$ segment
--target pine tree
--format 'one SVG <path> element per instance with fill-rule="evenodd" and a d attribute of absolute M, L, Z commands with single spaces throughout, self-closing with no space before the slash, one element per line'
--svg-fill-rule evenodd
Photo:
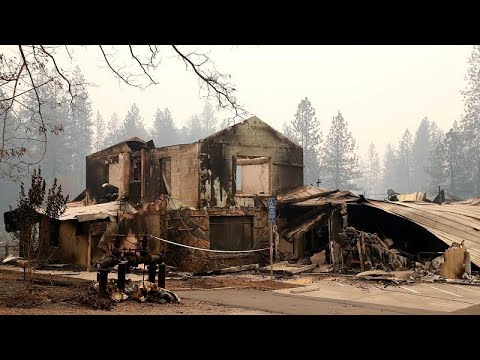
<path fill-rule="evenodd" d="M 67 134 L 71 140 L 69 146 L 71 150 L 73 171 L 73 192 L 78 193 L 85 189 L 86 169 L 86 156 L 91 153 L 92 141 L 92 132 L 91 105 L 88 94 L 84 86 L 85 80 L 78 66 L 74 72 L 74 84 L 81 84 L 75 85 L 77 96 L 74 100 L 74 105 L 69 114 L 69 122 L 72 126 L 71 130 L 67 130 Z"/>
<path fill-rule="evenodd" d="M 106 139 L 105 132 L 105 123 L 99 111 L 97 111 L 97 115 L 95 125 L 95 140 L 93 146 L 93 151 L 98 151 L 103 149 L 106 147 L 105 144 Z"/>
<path fill-rule="evenodd" d="M 421 122 L 416 132 L 412 147 L 412 157 L 413 161 L 412 168 L 412 188 L 416 191 L 426 190 L 429 182 L 429 177 L 426 171 L 426 167 L 428 164 L 429 157 L 432 146 L 431 145 L 431 124 L 427 117 L 424 117 Z"/>
<path fill-rule="evenodd" d="M 181 142 L 186 143 L 192 143 L 197 141 L 204 137 L 202 136 L 203 130 L 200 119 L 198 115 L 193 115 L 182 128 L 180 131 L 180 136 Z"/>
<path fill-rule="evenodd" d="M 472 54 L 469 60 L 469 66 L 466 78 L 468 84 L 466 90 L 462 92 L 464 99 L 465 109 L 465 113 L 461 121 L 461 127 L 465 142 L 465 149 L 468 162 L 468 180 L 470 184 L 469 196 L 476 196 L 480 195 L 480 45 L 475 45 L 473 49 Z"/>
<path fill-rule="evenodd" d="M 134 103 L 131 108 L 128 112 L 125 119 L 123 126 L 119 129 L 118 133 L 119 137 L 119 142 L 127 140 L 133 137 L 137 137 L 145 141 L 148 141 L 148 134 L 144 126 L 143 121 L 138 108 L 136 104 Z"/>
<path fill-rule="evenodd" d="M 114 112 L 111 117 L 108 123 L 107 129 L 106 133 L 107 132 L 105 140 L 105 147 L 108 147 L 116 144 L 120 142 L 118 133 L 119 129 L 123 127 L 123 124 L 121 124 L 116 112 Z"/>
<path fill-rule="evenodd" d="M 445 135 L 445 138 L 437 147 L 433 153 L 431 159 L 431 164 L 428 170 L 432 178 L 433 186 L 439 186 L 444 187 L 453 195 L 464 197 L 470 193 L 468 177 L 469 173 L 468 170 L 466 154 L 464 152 L 464 142 L 461 130 L 456 120 L 453 126 Z"/>
<path fill-rule="evenodd" d="M 430 121 L 430 153 L 434 150 L 438 144 L 443 141 L 444 135 L 443 131 L 439 128 L 435 121 Z"/>
<path fill-rule="evenodd" d="M 395 190 L 398 192 L 412 192 L 412 167 L 413 163 L 412 156 L 412 143 L 413 143 L 411 134 L 408 129 L 404 133 L 401 140 L 399 144 L 397 156 L 397 179 L 398 185 Z"/>
<path fill-rule="evenodd" d="M 380 183 L 381 179 L 380 162 L 378 153 L 374 144 L 372 142 L 369 146 L 364 163 L 364 174 L 365 192 L 371 196 L 380 193 Z"/>
<path fill-rule="evenodd" d="M 48 180 L 67 174 L 71 174 L 74 170 L 72 160 L 73 159 L 72 148 L 73 136 L 75 125 L 70 117 L 67 99 L 59 97 L 54 87 L 45 86 L 37 88 L 37 92 L 42 101 L 42 108 L 41 113 L 44 124 L 49 124 L 49 127 L 56 127 L 62 130 L 57 132 L 46 131 L 45 135 L 41 134 L 37 131 L 32 131 L 25 133 L 36 141 L 31 141 L 29 153 L 35 161 L 39 161 L 44 170 L 45 178 Z M 26 102 L 19 112 L 19 117 L 22 123 L 40 123 L 40 113 L 30 110 L 38 107 L 38 103 L 35 96 L 27 98 Z M 46 82 L 48 74 L 44 74 L 45 79 L 40 79 L 39 82 Z"/>
<path fill-rule="evenodd" d="M 314 109 L 307 97 L 302 99 L 297 108 L 297 110 L 291 125 L 284 125 L 284 130 L 286 136 L 296 143 L 303 147 L 304 179 L 305 184 L 315 184 L 320 176 L 319 156 L 318 153 L 321 142 L 321 137 L 320 124 L 316 117 Z"/>
<path fill-rule="evenodd" d="M 201 138 L 206 137 L 216 132 L 217 130 L 217 118 L 215 117 L 215 113 L 210 103 L 208 102 L 207 101 L 202 112 L 200 115 L 200 120 L 202 132 L 200 133 Z"/>
<path fill-rule="evenodd" d="M 158 107 L 154 119 L 154 123 L 153 128 L 151 133 L 151 137 L 157 147 L 169 146 L 178 143 L 179 132 L 175 125 L 170 112 L 167 107 L 163 113 Z"/>
<path fill-rule="evenodd" d="M 326 179 L 325 183 L 337 189 L 356 189 L 357 187 L 353 181 L 359 177 L 359 160 L 355 153 L 356 149 L 355 140 L 348 128 L 348 125 L 339 111 L 337 116 L 334 116 L 331 124 L 329 133 L 324 146 L 322 154 L 322 167 Z"/>
<path fill-rule="evenodd" d="M 385 193 L 389 189 L 395 189 L 398 184 L 396 175 L 397 159 L 396 151 L 395 147 L 391 144 L 387 144 L 384 155 L 383 160 L 383 186 Z"/>
<path fill-rule="evenodd" d="M 297 137 L 293 129 L 289 124 L 285 123 L 283 126 L 283 131 L 284 135 L 294 142 L 298 144 L 297 139 Z"/>

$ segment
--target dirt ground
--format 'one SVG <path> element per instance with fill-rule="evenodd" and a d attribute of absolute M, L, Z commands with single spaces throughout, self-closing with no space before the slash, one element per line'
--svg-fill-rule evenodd
<path fill-rule="evenodd" d="M 270 277 L 263 277 L 244 275 L 222 275 L 220 276 L 194 277 L 190 277 L 182 279 L 166 279 L 166 288 L 173 291 L 180 289 L 226 289 L 230 288 L 241 289 L 252 289 L 266 291 L 274 290 L 297 287 L 301 285 L 277 281 L 270 281 Z"/>
<path fill-rule="evenodd" d="M 82 294 L 87 294 L 91 291 L 92 281 L 55 275 L 34 274 L 33 280 L 30 291 L 26 292 L 26 284 L 22 272 L 0 269 L 0 314 L 5 315 L 13 314 L 18 315 L 25 314 L 62 315 L 109 314 L 113 315 L 130 314 L 140 315 L 181 314 L 191 315 L 196 314 L 270 314 L 266 312 L 252 310 L 188 299 L 181 299 L 180 304 L 163 304 L 141 303 L 131 300 L 114 304 L 111 310 L 99 309 L 94 309 L 90 303 L 82 305 Z M 190 277 L 183 279 L 166 279 L 166 288 L 175 291 L 175 289 L 202 289 L 235 288 L 265 290 L 272 290 L 299 286 L 294 284 L 289 284 L 260 279 L 253 279 L 249 276 L 239 277 L 229 275 L 220 277 Z M 103 307 L 101 301 L 98 306 Z"/>

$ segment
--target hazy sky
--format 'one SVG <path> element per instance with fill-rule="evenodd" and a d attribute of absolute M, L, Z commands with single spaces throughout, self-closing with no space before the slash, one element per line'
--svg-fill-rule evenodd
<path fill-rule="evenodd" d="M 284 123 L 292 120 L 301 99 L 307 96 L 316 110 L 325 137 L 328 131 L 332 117 L 340 110 L 347 121 L 358 145 L 360 154 L 364 155 L 369 144 L 372 140 L 381 151 L 389 141 L 397 143 L 405 128 L 409 128 L 413 136 L 421 119 L 425 116 L 437 122 L 440 128 L 447 130 L 463 111 L 461 92 L 465 87 L 465 77 L 472 46 L 343 46 L 182 46 L 183 49 L 207 51 L 215 62 L 217 69 L 232 76 L 232 82 L 236 85 L 238 101 L 250 112 L 281 131 Z M 151 126 L 156 108 L 169 108 L 177 124 L 183 125 L 191 115 L 201 112 L 205 101 L 199 95 L 198 80 L 192 72 L 185 71 L 185 66 L 168 46 L 162 49 L 162 62 L 155 77 L 160 83 L 143 91 L 123 85 L 105 68 L 100 51 L 97 47 L 76 50 L 80 66 L 88 81 L 96 83 L 99 87 L 91 87 L 89 91 L 95 113 L 98 109 L 106 121 L 114 111 L 123 119 L 131 106 L 136 101 L 147 125 Z"/>

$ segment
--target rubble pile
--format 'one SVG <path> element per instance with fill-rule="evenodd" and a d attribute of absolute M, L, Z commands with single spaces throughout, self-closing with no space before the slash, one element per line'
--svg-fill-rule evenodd
<path fill-rule="evenodd" d="M 157 284 L 146 281 L 141 281 L 134 284 L 130 279 L 126 281 L 125 288 L 123 291 L 117 287 L 117 279 L 109 279 L 107 287 L 107 291 L 112 301 L 117 302 L 123 301 L 131 299 L 141 302 L 145 302 L 162 304 L 169 303 L 180 303 L 180 298 L 173 292 L 163 288 L 160 288 Z M 99 285 L 97 282 L 94 287 L 98 289 Z"/>
<path fill-rule="evenodd" d="M 337 242 L 341 246 L 341 251 L 343 267 L 349 269 L 354 266 L 359 267 L 363 270 L 377 269 L 388 270 L 400 270 L 414 268 L 415 262 L 402 254 L 401 250 L 393 248 L 393 241 L 389 239 L 383 240 L 375 234 L 371 234 L 366 232 L 356 230 L 354 227 L 346 227 L 344 231 L 339 234 Z"/>

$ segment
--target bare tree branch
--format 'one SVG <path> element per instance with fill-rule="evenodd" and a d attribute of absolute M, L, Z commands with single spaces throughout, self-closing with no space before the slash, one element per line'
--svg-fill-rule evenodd
<path fill-rule="evenodd" d="M 235 96 L 232 94 L 237 90 L 226 79 L 228 75 L 221 74 L 215 71 L 211 72 L 202 69 L 203 64 L 204 65 L 211 60 L 204 54 L 198 54 L 195 52 L 191 52 L 187 54 L 182 53 L 175 45 L 171 45 L 175 51 L 185 63 L 188 69 L 189 65 L 196 74 L 207 86 L 207 98 L 209 97 L 211 89 L 215 93 L 219 108 L 224 108 L 229 104 L 235 112 L 235 117 L 242 117 L 247 113 L 242 107 L 238 105 Z M 190 57 L 195 56 L 203 58 L 203 61 L 197 64 L 192 61 Z M 224 104 L 226 100 L 228 104 Z"/>
<path fill-rule="evenodd" d="M 110 63 L 105 52 L 104 51 L 102 45 L 99 45 L 100 49 L 109 68 L 123 81 L 128 85 L 131 86 L 139 88 L 141 88 L 140 86 L 131 83 L 127 80 L 118 72 L 115 69 Z"/>
<path fill-rule="evenodd" d="M 68 49 L 68 47 L 66 44 L 65 47 L 67 53 L 70 58 L 71 61 L 73 61 L 73 59 Z"/>
<path fill-rule="evenodd" d="M 145 68 L 144 66 L 147 66 L 148 68 L 148 64 L 142 64 L 138 58 L 134 55 L 132 46 L 130 45 L 129 44 L 129 48 L 131 55 L 137 62 L 143 71 L 145 75 L 149 78 L 152 84 L 157 84 L 148 73 Z M 150 83 L 149 85 L 151 85 Z"/>
<path fill-rule="evenodd" d="M 14 99 L 32 91 L 33 87 L 32 89 L 29 89 L 17 94 L 14 93 L 14 96 L 7 98 L 2 99 L 2 101 L 8 101 Z M 52 81 L 50 78 L 49 80 L 39 85 L 35 86 L 37 89 L 51 82 Z"/>
<path fill-rule="evenodd" d="M 25 63 L 22 63 L 17 77 L 14 84 L 13 95 L 14 96 L 10 99 L 12 100 L 9 106 L 5 109 L 4 114 L 3 126 L 2 131 L 2 147 L 0 150 L 0 160 L 2 159 L 4 155 L 5 139 L 5 133 L 6 129 L 8 112 L 8 108 L 10 108 L 13 106 L 13 102 L 15 97 L 17 87 L 20 77 L 21 74 L 25 66 Z"/>
<path fill-rule="evenodd" d="M 55 68 L 58 75 L 62 77 L 62 78 L 68 85 L 68 91 L 71 96 L 71 100 L 70 105 L 73 106 L 74 98 L 74 96 L 72 92 L 71 82 L 68 80 L 60 70 L 58 67 L 54 57 L 48 52 L 45 49 L 43 45 L 40 45 L 41 48 L 44 53 L 45 54 L 49 57 L 51 58 Z"/>

